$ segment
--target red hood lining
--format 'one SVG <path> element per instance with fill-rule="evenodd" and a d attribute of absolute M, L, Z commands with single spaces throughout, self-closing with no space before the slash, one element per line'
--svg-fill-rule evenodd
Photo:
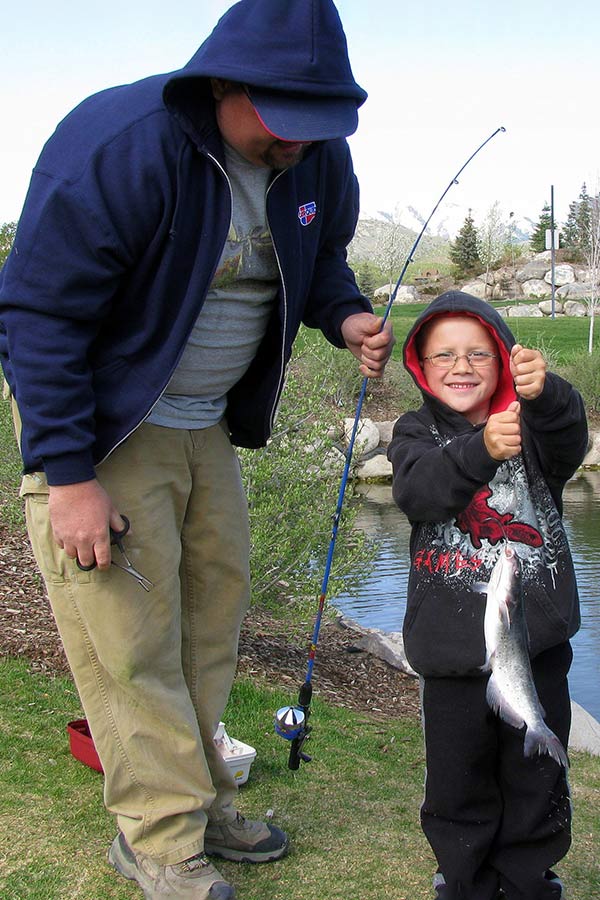
<path fill-rule="evenodd" d="M 491 324 L 481 317 L 473 313 L 463 310 L 436 312 L 421 322 L 418 329 L 414 332 L 405 348 L 405 366 L 416 381 L 421 391 L 435 397 L 426 381 L 419 359 L 416 347 L 416 338 L 425 324 L 436 318 L 468 316 L 477 320 L 484 326 L 494 341 L 498 349 L 500 358 L 500 367 L 498 385 L 496 391 L 490 401 L 489 415 L 505 410 L 511 402 L 517 399 L 513 381 L 510 371 L 510 352 Z"/>

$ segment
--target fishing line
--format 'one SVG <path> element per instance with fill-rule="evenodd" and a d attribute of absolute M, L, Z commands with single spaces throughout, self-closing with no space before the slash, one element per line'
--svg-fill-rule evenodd
<path fill-rule="evenodd" d="M 309 654 L 305 681 L 300 687 L 297 705 L 282 707 L 275 713 L 275 730 L 282 737 L 292 742 L 287 766 L 293 770 L 298 770 L 301 760 L 306 762 L 311 759 L 303 750 L 303 746 L 309 735 L 312 728 L 308 724 L 312 694 L 312 677 L 322 618 L 343 504 L 357 431 L 368 382 L 368 377 L 364 377 L 357 403 L 352 430 L 345 457 L 345 462 L 334 515 L 331 536 L 323 576 Z M 409 253 L 384 311 L 380 331 L 384 328 L 408 266 L 412 263 L 414 254 L 429 223 L 452 186 L 458 183 L 458 178 L 473 159 L 498 133 L 507 131 L 501 125 L 472 153 L 451 180 L 441 195 L 424 224 Z"/>

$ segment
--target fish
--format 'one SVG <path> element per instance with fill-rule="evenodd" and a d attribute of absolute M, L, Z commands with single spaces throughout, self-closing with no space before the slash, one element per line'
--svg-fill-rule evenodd
<path fill-rule="evenodd" d="M 567 770 L 569 766 L 568 756 L 560 740 L 544 721 L 545 714 L 536 691 L 528 650 L 528 639 L 523 591 L 521 562 L 515 550 L 506 543 L 493 567 L 488 584 L 480 587 L 487 595 L 484 622 L 486 658 L 482 671 L 491 671 L 485 696 L 492 710 L 508 723 L 519 729 L 526 725 L 524 740 L 524 756 L 530 757 L 536 754 L 547 754 Z"/>

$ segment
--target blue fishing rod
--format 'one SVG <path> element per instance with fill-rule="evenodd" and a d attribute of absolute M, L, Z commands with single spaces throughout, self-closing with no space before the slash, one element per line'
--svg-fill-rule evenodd
<path fill-rule="evenodd" d="M 291 741 L 288 766 L 292 770 L 298 770 L 301 761 L 308 762 L 311 758 L 302 750 L 313 728 L 308 724 L 312 694 L 312 677 L 329 579 L 353 453 L 354 446 L 364 399 L 369 379 L 364 377 L 357 404 L 352 430 L 345 457 L 345 463 L 341 480 L 331 534 L 308 659 L 306 678 L 299 691 L 297 705 L 281 707 L 275 714 L 275 731 L 285 739 Z M 476 155 L 498 134 L 507 130 L 501 125 L 473 152 L 447 185 L 424 224 L 409 253 L 385 309 L 380 330 L 384 328 L 402 281 L 429 223 L 452 186 L 458 183 L 459 177 Z"/>

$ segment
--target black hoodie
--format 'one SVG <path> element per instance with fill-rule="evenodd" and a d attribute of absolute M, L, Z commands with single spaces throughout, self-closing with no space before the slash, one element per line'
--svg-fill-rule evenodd
<path fill-rule="evenodd" d="M 587 448 L 587 426 L 581 397 L 569 384 L 555 374 L 547 373 L 543 392 L 535 401 L 521 400 L 522 453 L 507 461 L 494 460 L 483 443 L 484 425 L 473 426 L 469 420 L 436 397 L 427 386 L 418 358 L 417 335 L 426 322 L 440 315 L 472 315 L 489 330 L 498 348 L 500 363 L 499 383 L 490 403 L 490 414 L 501 411 L 517 398 L 509 368 L 510 349 L 516 341 L 503 319 L 489 304 L 463 292 L 449 291 L 437 298 L 417 319 L 404 344 L 404 363 L 423 395 L 423 407 L 404 415 L 396 422 L 388 453 L 393 466 L 393 497 L 412 523 L 411 567 L 403 632 L 407 656 L 414 669 L 425 676 L 479 675 L 485 660 L 484 620 L 485 598 L 479 586 L 487 582 L 501 547 L 508 539 L 521 557 L 525 604 L 531 656 L 569 639 L 578 629 L 580 620 L 577 588 L 570 551 L 561 518 L 563 487 L 581 462 Z"/>

